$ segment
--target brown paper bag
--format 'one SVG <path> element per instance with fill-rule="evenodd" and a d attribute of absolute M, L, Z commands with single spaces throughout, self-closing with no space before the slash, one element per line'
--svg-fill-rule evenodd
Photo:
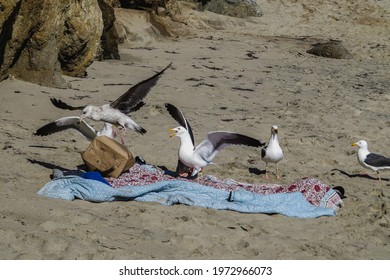
<path fill-rule="evenodd" d="M 105 177 L 112 177 L 116 178 L 120 176 L 123 172 L 127 170 L 134 165 L 135 161 L 134 157 L 131 153 L 125 146 L 110 138 L 105 136 L 98 136 L 91 142 L 86 151 L 82 152 L 81 156 L 89 171 L 99 171 Z"/>

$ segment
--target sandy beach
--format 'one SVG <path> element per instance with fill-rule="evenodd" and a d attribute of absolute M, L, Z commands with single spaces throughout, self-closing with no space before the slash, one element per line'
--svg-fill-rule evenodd
<path fill-rule="evenodd" d="M 170 30 L 174 36 L 165 36 L 152 27 L 145 12 L 116 10 L 118 28 L 122 26 L 124 42 L 120 46 L 121 60 L 95 61 L 87 70 L 89 76 L 82 78 L 64 77 L 70 85 L 69 89 L 49 88 L 11 78 L 0 83 L 0 152 L 2 160 L 0 175 L 0 259 L 299 259 L 390 259 L 390 171 L 381 171 L 382 181 L 378 182 L 376 175 L 358 164 L 356 150 L 351 144 L 362 139 L 368 141 L 370 150 L 390 157 L 390 78 L 390 7 L 381 1 L 365 1 L 364 5 L 348 6 L 349 1 L 339 1 L 332 6 L 325 1 L 316 4 L 312 1 L 258 1 L 265 15 L 258 18 L 239 19 L 195 10 L 187 3 L 180 4 L 185 21 L 175 21 Z M 272 178 L 265 182 L 287 185 L 304 177 L 316 178 L 333 187 L 342 186 L 345 190 L 344 207 L 338 210 L 336 216 L 313 219 L 298 219 L 281 215 L 249 214 L 181 205 L 165 206 L 156 203 L 126 202 L 94 203 L 80 200 L 68 201 L 47 198 L 36 194 L 49 180 L 54 166 L 73 170 L 84 163 L 80 155 L 90 143 L 73 130 L 42 137 L 32 135 L 40 126 L 64 116 L 78 115 L 80 113 L 57 109 L 50 103 L 51 96 L 76 105 L 92 103 L 99 105 L 116 99 L 131 86 L 161 70 L 171 62 L 173 67 L 166 71 L 145 99 L 145 106 L 130 116 L 148 131 L 144 136 L 128 130 L 124 141 L 133 155 L 142 157 L 147 163 L 175 170 L 180 139 L 169 137 L 168 129 L 178 126 L 163 106 L 167 102 L 174 104 L 184 111 L 191 124 L 198 144 L 211 130 L 230 130 L 268 141 L 272 125 L 278 125 L 280 142 L 286 157 L 279 163 L 282 179 Z M 214 160 L 217 164 L 206 167 L 204 173 L 223 179 L 230 178 L 241 182 L 256 183 L 266 180 L 261 176 L 265 167 L 258 148 L 232 147 L 220 152 Z M 315 56 L 306 52 L 315 43 L 338 39 L 352 55 L 352 59 L 334 59 Z M 102 123 L 89 121 L 98 130 Z M 130 13 L 134 19 L 130 23 L 125 19 Z M 364 170 L 369 175 L 359 175 Z"/>

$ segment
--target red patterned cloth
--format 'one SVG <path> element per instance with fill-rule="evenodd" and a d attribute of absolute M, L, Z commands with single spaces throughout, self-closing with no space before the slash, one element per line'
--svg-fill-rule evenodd
<path fill-rule="evenodd" d="M 211 187 L 228 191 L 234 191 L 240 188 L 242 188 L 248 191 L 265 195 L 279 193 L 300 192 L 303 194 L 307 201 L 316 206 L 320 206 L 337 209 L 341 207 L 343 203 L 339 195 L 329 186 L 317 179 L 311 178 L 304 178 L 294 183 L 286 185 L 268 184 L 253 184 L 238 182 L 232 179 L 220 180 L 210 175 L 203 175 L 193 180 L 179 177 L 175 178 L 167 174 L 162 170 L 150 165 L 143 165 L 135 164 L 129 171 L 124 173 L 118 178 L 107 178 L 107 181 L 115 188 L 119 188 L 125 186 L 143 186 L 163 181 L 178 180 L 192 182 Z"/>

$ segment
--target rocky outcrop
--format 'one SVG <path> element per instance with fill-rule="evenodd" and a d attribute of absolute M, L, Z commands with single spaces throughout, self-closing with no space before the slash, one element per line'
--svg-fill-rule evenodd
<path fill-rule="evenodd" d="M 122 29 L 118 29 L 121 23 L 117 22 L 113 7 L 123 7 L 142 8 L 147 11 L 147 19 L 151 24 L 149 33 L 165 36 L 178 36 L 188 31 L 188 29 L 195 20 L 186 16 L 180 9 L 177 0 L 74 0 L 70 1 L 54 0 L 1 0 L 0 5 L 0 81 L 11 75 L 19 79 L 43 85 L 63 88 L 68 86 L 61 74 L 79 77 L 85 76 L 87 67 L 96 59 L 119 59 L 118 45 L 119 39 L 117 29 L 126 35 L 131 34 L 139 37 L 134 30 L 126 30 L 126 24 L 122 24 Z M 250 12 L 259 11 L 251 6 L 256 0 L 192 0 L 204 3 L 205 8 L 223 14 L 244 17 Z M 128 18 L 124 20 L 131 22 L 135 18 Z M 201 24 L 205 25 L 202 20 Z"/>
<path fill-rule="evenodd" d="M 197 0 L 202 3 L 204 9 L 216 13 L 240 18 L 244 18 L 252 16 L 261 16 L 262 12 L 260 7 L 255 0 Z"/>
<path fill-rule="evenodd" d="M 154 9 L 158 7 L 165 7 L 166 3 L 167 2 L 172 0 L 117 0 L 120 2 L 120 6 L 123 8 L 136 8 L 134 9 L 141 8 L 152 8 Z"/>
<path fill-rule="evenodd" d="M 120 59 L 118 47 L 119 37 L 115 25 L 116 18 L 113 6 L 117 6 L 115 3 L 111 3 L 111 5 L 104 0 L 98 0 L 99 6 L 102 12 L 103 22 L 103 32 L 101 38 L 101 51 L 98 57 L 100 59 Z"/>
<path fill-rule="evenodd" d="M 61 73 L 73 76 L 85 76 L 87 67 L 91 64 L 100 48 L 100 40 L 103 29 L 102 13 L 96 0 L 77 0 L 73 1 L 47 0 L 36 0 L 32 1 L 22 0 L 3 0 L 0 5 L 0 81 L 10 75 L 28 81 L 48 86 L 63 87 L 68 86 L 62 77 Z"/>

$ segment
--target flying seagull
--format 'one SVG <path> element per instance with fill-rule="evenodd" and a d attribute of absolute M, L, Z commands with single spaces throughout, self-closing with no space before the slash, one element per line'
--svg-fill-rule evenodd
<path fill-rule="evenodd" d="M 114 139 L 115 135 L 113 129 L 113 125 L 109 123 L 105 123 L 103 129 L 99 131 L 97 131 L 84 121 L 80 121 L 80 118 L 76 116 L 70 116 L 68 117 L 64 117 L 57 120 L 49 123 L 43 126 L 36 131 L 33 135 L 42 136 L 46 136 L 55 133 L 63 131 L 69 129 L 74 129 L 81 133 L 84 137 L 91 141 L 98 136 L 104 135 L 113 139 Z"/>
<path fill-rule="evenodd" d="M 275 125 L 271 127 L 271 135 L 267 146 L 263 147 L 261 151 L 261 156 L 262 160 L 266 163 L 265 178 L 269 179 L 268 178 L 267 168 L 269 163 L 275 163 L 276 165 L 276 178 L 280 178 L 279 173 L 278 164 L 283 158 L 284 157 L 283 152 L 279 144 L 278 137 L 278 126 Z"/>
<path fill-rule="evenodd" d="M 119 126 L 124 132 L 120 135 L 123 143 L 123 135 L 127 128 L 129 128 L 141 134 L 146 133 L 146 130 L 133 121 L 128 114 L 133 111 L 142 106 L 142 102 L 153 86 L 155 86 L 158 80 L 165 70 L 171 67 L 172 63 L 171 63 L 162 70 L 151 77 L 136 84 L 114 101 L 110 103 L 99 106 L 91 105 L 74 107 L 63 102 L 61 100 L 51 99 L 52 103 L 59 108 L 71 110 L 78 110 L 82 109 L 82 113 L 79 120 L 82 121 L 87 117 L 96 121 L 102 121 L 113 124 L 115 126 Z"/>
<path fill-rule="evenodd" d="M 357 146 L 359 147 L 357 155 L 358 159 L 358 163 L 365 168 L 370 169 L 376 172 L 378 176 L 378 181 L 380 181 L 381 180 L 379 172 L 379 170 L 386 169 L 390 169 L 390 158 L 374 153 L 369 152 L 368 148 L 368 144 L 365 140 L 361 140 L 357 142 L 352 144 L 352 146 Z"/>
<path fill-rule="evenodd" d="M 87 106 L 73 106 L 66 103 L 59 99 L 55 98 L 50 98 L 50 100 L 54 106 L 61 109 L 74 111 L 75 110 L 81 110 L 85 108 Z M 131 107 L 130 113 L 137 111 L 145 105 L 146 104 L 142 101 L 139 102 L 139 103 L 132 108 Z"/>
<path fill-rule="evenodd" d="M 265 145 L 262 141 L 237 133 L 226 131 L 215 131 L 209 132 L 205 140 L 195 147 L 194 139 L 191 128 L 188 121 L 185 116 L 180 110 L 170 103 L 166 103 L 165 106 L 172 117 L 181 125 L 170 130 L 171 134 L 170 137 L 176 136 L 180 138 L 181 142 L 179 150 L 179 160 L 186 166 L 192 169 L 191 177 L 193 177 L 204 167 L 210 164 L 213 164 L 212 161 L 218 152 L 222 149 L 231 145 L 243 145 L 255 147 L 259 147 Z"/>

